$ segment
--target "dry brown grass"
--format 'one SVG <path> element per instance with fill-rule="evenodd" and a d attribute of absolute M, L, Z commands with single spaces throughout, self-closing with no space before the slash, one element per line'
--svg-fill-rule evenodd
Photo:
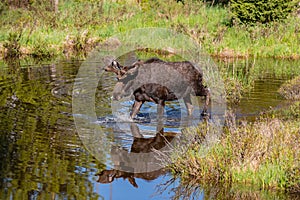
<path fill-rule="evenodd" d="M 300 76 L 297 76 L 297 77 L 293 79 L 282 85 L 280 89 L 279 88 L 279 93 L 287 99 L 292 100 L 300 100 Z"/>
<path fill-rule="evenodd" d="M 229 186 L 235 184 L 255 185 L 261 189 L 272 189 L 287 190 L 295 192 L 300 192 L 300 156 L 299 152 L 300 140 L 300 125 L 299 120 L 293 120 L 285 121 L 278 118 L 264 118 L 252 123 L 243 122 L 237 126 L 235 120 L 232 116 L 227 118 L 227 125 L 224 130 L 219 142 L 211 146 L 208 151 L 203 145 L 205 134 L 209 128 L 209 124 L 197 127 L 196 135 L 201 136 L 188 147 L 182 151 L 182 149 L 174 153 L 173 163 L 170 167 L 174 173 L 179 174 L 186 181 L 195 180 L 202 185 L 217 184 L 221 183 Z M 195 130 L 191 130 L 185 134 L 195 134 Z"/>

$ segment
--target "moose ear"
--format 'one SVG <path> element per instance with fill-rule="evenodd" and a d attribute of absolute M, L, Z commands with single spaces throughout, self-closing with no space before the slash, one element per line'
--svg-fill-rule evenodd
<path fill-rule="evenodd" d="M 112 66 L 117 69 L 120 70 L 121 70 L 121 68 L 120 64 L 116 61 L 114 61 L 116 60 L 112 61 Z"/>

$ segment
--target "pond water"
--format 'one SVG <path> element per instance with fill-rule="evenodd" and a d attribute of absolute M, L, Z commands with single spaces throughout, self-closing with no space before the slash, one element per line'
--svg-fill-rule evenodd
<path fill-rule="evenodd" d="M 191 187 L 182 185 L 180 179 L 173 178 L 169 172 L 156 166 L 149 172 L 144 169 L 150 166 L 146 163 L 136 163 L 147 172 L 141 173 L 112 169 L 113 165 L 121 168 L 133 152 L 139 152 L 159 144 L 151 138 L 157 138 L 156 131 L 156 122 L 149 121 L 156 112 L 153 104 L 144 104 L 136 123 L 124 121 L 116 125 L 115 116 L 111 112 L 111 92 L 116 81 L 112 75 L 102 76 L 95 95 L 95 106 L 97 121 L 93 122 L 101 131 L 101 137 L 105 137 L 106 144 L 96 139 L 92 141 L 94 148 L 100 151 L 94 151 L 88 148 L 74 121 L 74 115 L 81 115 L 72 111 L 72 98 L 73 88 L 81 62 L 77 61 L 62 61 L 45 64 L 30 64 L 15 61 L 8 63 L 2 63 L 0 67 L 0 179 L 0 199 L 163 199 L 195 199 L 218 198 L 226 196 L 230 199 L 235 199 L 236 195 L 218 188 L 203 189 L 195 186 Z M 241 103 L 233 108 L 240 119 L 252 120 L 262 111 L 282 106 L 286 103 L 277 91 L 281 84 L 299 73 L 300 67 L 299 62 L 291 61 L 261 60 L 252 60 L 228 64 L 228 73 L 240 73 L 233 68 L 240 66 L 247 69 L 247 73 L 241 73 L 254 88 L 242 98 Z M 177 121 L 181 111 L 179 103 L 167 104 L 167 116 L 164 129 L 170 139 L 176 141 L 180 132 Z M 274 197 L 278 194 L 264 192 L 256 193 L 252 192 L 249 197 Z M 120 108 L 120 115 L 125 114 L 130 110 L 132 102 L 123 102 L 124 108 Z M 143 132 L 144 138 L 135 139 L 132 135 L 139 136 L 139 131 Z M 240 196 L 245 196 L 245 190 L 235 189 Z M 287 196 L 279 194 L 281 199 L 289 198 Z M 86 120 L 88 116 L 81 116 Z M 151 162 L 157 162 L 154 158 Z"/>

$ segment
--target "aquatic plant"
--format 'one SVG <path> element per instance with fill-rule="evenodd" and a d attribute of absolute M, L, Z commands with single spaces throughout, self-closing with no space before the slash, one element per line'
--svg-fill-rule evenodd
<path fill-rule="evenodd" d="M 38 39 L 35 43 L 35 44 L 31 52 L 30 53 L 31 56 L 36 59 L 49 59 L 53 56 L 55 51 L 49 47 L 48 46 L 46 42 L 40 39 Z"/>

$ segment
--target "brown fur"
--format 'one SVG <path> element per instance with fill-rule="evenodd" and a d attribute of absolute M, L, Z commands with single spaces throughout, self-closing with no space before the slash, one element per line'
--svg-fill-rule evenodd
<path fill-rule="evenodd" d="M 184 99 L 186 106 L 188 110 L 188 114 L 191 115 L 192 111 L 192 105 L 190 97 L 190 91 L 187 87 L 191 87 L 193 91 L 195 96 L 205 96 L 206 99 L 202 114 L 203 115 L 207 115 L 207 107 L 209 103 L 210 94 L 209 89 L 204 86 L 202 78 L 203 78 L 202 72 L 199 72 L 193 65 L 193 64 L 187 61 L 177 62 L 166 62 L 157 58 L 151 58 L 145 61 L 136 61 L 133 65 L 129 66 L 122 66 L 118 64 L 119 68 L 114 67 L 114 61 L 111 66 L 106 67 L 104 70 L 114 72 L 117 76 L 119 82 L 115 85 L 119 87 L 117 92 L 113 94 L 114 99 L 118 100 L 125 95 L 129 95 L 133 94 L 135 98 L 135 102 L 132 109 L 131 118 L 135 117 L 143 103 L 147 101 L 156 103 L 164 107 L 166 101 L 170 101 L 175 100 L 181 97 Z M 140 80 L 148 80 L 149 75 L 145 69 L 150 68 L 156 70 L 161 76 L 165 76 L 165 80 L 170 85 L 178 85 L 179 90 L 175 92 L 169 90 L 168 87 L 155 83 L 150 83 L 144 84 L 140 87 L 132 91 L 128 90 L 132 81 L 139 77 Z M 168 80 L 172 71 L 182 75 L 185 80 Z M 159 70 L 163 67 L 170 70 L 168 72 Z M 180 95 L 180 97 L 176 97 L 175 93 Z M 182 81 L 185 84 L 181 84 Z"/>

